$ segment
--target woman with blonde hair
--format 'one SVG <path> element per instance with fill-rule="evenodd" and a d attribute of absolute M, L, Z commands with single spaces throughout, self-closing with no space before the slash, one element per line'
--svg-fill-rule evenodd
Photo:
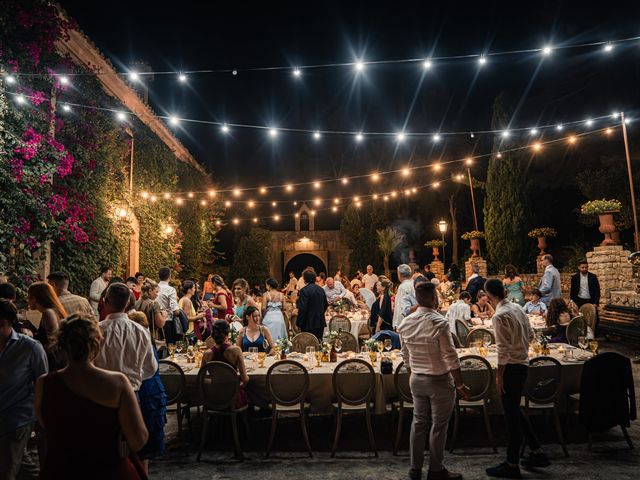
<path fill-rule="evenodd" d="M 39 422 L 44 428 L 48 453 L 43 461 L 40 478 L 44 480 L 66 478 L 89 478 L 105 480 L 135 480 L 147 477 L 136 455 L 121 455 L 119 448 L 121 431 L 128 447 L 133 453 L 139 450 L 147 443 L 148 435 L 136 396 L 127 377 L 119 372 L 108 371 L 94 366 L 93 362 L 101 348 L 102 335 L 98 322 L 86 316 L 73 315 L 61 322 L 57 334 L 52 339 L 67 361 L 67 367 L 39 378 L 35 387 L 35 411 Z"/>
<path fill-rule="evenodd" d="M 35 339 L 41 342 L 44 347 L 48 346 L 50 339 L 57 331 L 59 323 L 63 318 L 67 317 L 67 313 L 54 290 L 47 282 L 35 282 L 29 286 L 27 296 L 28 305 L 30 310 L 38 310 L 42 315 L 40 324 L 34 336 Z"/>

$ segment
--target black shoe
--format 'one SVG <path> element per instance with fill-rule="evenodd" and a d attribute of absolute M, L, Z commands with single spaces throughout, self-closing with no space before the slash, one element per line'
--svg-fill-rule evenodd
<path fill-rule="evenodd" d="M 530 452 L 528 457 L 521 459 L 521 465 L 525 468 L 542 468 L 550 466 L 550 461 L 544 452 L 536 453 Z"/>
<path fill-rule="evenodd" d="M 522 478 L 519 467 L 510 465 L 506 462 L 504 462 L 495 467 L 491 467 L 486 469 L 486 474 L 492 477 L 507 478 L 518 479 Z"/>
<path fill-rule="evenodd" d="M 463 476 L 459 473 L 449 472 L 446 468 L 438 472 L 433 472 L 429 471 L 427 478 L 427 480 L 462 480 Z"/>
<path fill-rule="evenodd" d="M 409 469 L 409 479 L 412 480 L 421 480 L 422 476 L 422 471 L 420 470 Z"/>

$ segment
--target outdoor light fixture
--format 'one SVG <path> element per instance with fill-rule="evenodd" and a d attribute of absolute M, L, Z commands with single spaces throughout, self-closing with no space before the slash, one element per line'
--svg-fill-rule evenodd
<path fill-rule="evenodd" d="M 194 193 L 193 192 L 189 192 L 188 195 L 189 198 L 193 198 L 194 197 Z"/>
<path fill-rule="evenodd" d="M 232 221 L 232 222 L 234 225 L 238 225 L 239 224 L 239 220 L 238 218 L 234 218 Z"/>
<path fill-rule="evenodd" d="M 585 123 L 587 127 L 588 126 L 589 127 L 593 125 L 593 120 L 591 119 L 587 119 Z"/>
<path fill-rule="evenodd" d="M 273 217 L 274 221 L 278 221 L 280 220 L 280 216 L 278 215 L 274 215 Z"/>
<path fill-rule="evenodd" d="M 614 45 L 610 42 L 608 42 L 604 47 L 604 51 L 607 52 L 607 53 L 612 51 L 614 47 Z"/>
<path fill-rule="evenodd" d="M 343 185 L 345 185 L 349 183 L 349 182 L 348 178 L 343 178 L 341 182 L 342 182 Z"/>
<path fill-rule="evenodd" d="M 406 177 L 410 175 L 410 169 L 408 168 L 404 168 L 402 171 L 402 175 Z"/>
<path fill-rule="evenodd" d="M 546 56 L 550 55 L 552 52 L 552 47 L 550 46 L 546 46 L 542 49 L 542 53 Z"/>
<path fill-rule="evenodd" d="M 440 220 L 437 225 L 442 237 L 442 248 L 443 266 L 447 265 L 446 264 L 445 249 L 445 235 L 447 231 L 447 226 L 448 228 L 447 222 L 443 220 Z"/>
<path fill-rule="evenodd" d="M 364 137 L 362 134 L 363 133 L 357 133 L 355 137 L 356 141 L 358 142 L 362 142 L 362 141 Z"/>
<path fill-rule="evenodd" d="M 15 98 L 16 103 L 20 104 L 24 104 L 26 101 L 25 97 L 22 95 L 17 95 Z"/>
<path fill-rule="evenodd" d="M 258 218 L 254 217 L 253 220 L 254 223 L 257 223 L 258 222 Z"/>
<path fill-rule="evenodd" d="M 175 126 L 179 124 L 179 118 L 175 116 L 169 116 L 168 120 L 171 125 Z"/>
<path fill-rule="evenodd" d="M 261 194 L 266 194 L 267 192 L 267 191 L 266 187 L 261 187 L 259 191 L 260 191 Z"/>
<path fill-rule="evenodd" d="M 222 133 L 226 133 L 225 134 L 229 132 L 229 128 L 227 124 L 226 123 L 222 125 L 221 128 Z"/>
<path fill-rule="evenodd" d="M 535 151 L 539 151 L 542 147 L 542 146 L 539 142 L 532 144 L 532 147 Z"/>
<path fill-rule="evenodd" d="M 572 135 L 568 138 L 568 142 L 571 144 L 575 144 L 577 141 L 577 137 Z"/>
<path fill-rule="evenodd" d="M 255 206 L 255 202 L 253 201 L 249 201 L 247 204 L 247 205 L 249 208 L 253 208 Z"/>
<path fill-rule="evenodd" d="M 441 185 L 440 184 L 439 182 L 435 182 L 432 184 L 433 188 L 437 188 Z"/>
<path fill-rule="evenodd" d="M 6 83 L 9 84 L 14 84 L 16 81 L 15 77 L 11 75 L 6 75 L 5 78 Z"/>
<path fill-rule="evenodd" d="M 319 140 L 321 137 L 321 135 L 319 131 L 315 131 L 313 134 L 313 138 L 316 140 Z"/>
<path fill-rule="evenodd" d="M 231 207 L 232 204 L 231 201 L 227 201 L 229 200 L 225 201 L 225 207 Z"/>
<path fill-rule="evenodd" d="M 436 171 L 440 171 L 441 169 L 442 168 L 440 163 L 434 163 L 433 165 L 433 169 Z"/>
<path fill-rule="evenodd" d="M 469 157 L 469 158 L 466 159 L 465 162 L 466 165 L 469 166 L 473 164 L 473 159 Z"/>
<path fill-rule="evenodd" d="M 557 132 L 558 131 L 562 131 L 564 127 L 563 126 L 562 124 L 558 124 L 556 127 Z"/>
<path fill-rule="evenodd" d="M 333 206 L 332 209 L 333 212 L 337 212 L 338 210 L 339 209 L 335 206 Z"/>
<path fill-rule="evenodd" d="M 210 197 L 214 197 L 216 194 L 217 193 L 213 190 L 209 190 L 208 194 Z"/>
<path fill-rule="evenodd" d="M 65 104 L 65 105 L 62 106 L 63 111 L 68 112 L 72 111 L 70 106 Z"/>
<path fill-rule="evenodd" d="M 321 183 L 319 181 L 315 181 L 313 184 L 314 188 L 319 189 L 321 187 Z"/>
<path fill-rule="evenodd" d="M 187 81 L 187 77 L 184 73 L 180 73 L 178 77 L 179 81 L 183 83 L 185 83 Z"/>
<path fill-rule="evenodd" d="M 379 174 L 377 173 L 373 173 L 371 176 L 371 180 L 375 182 L 377 182 L 380 178 Z"/>
<path fill-rule="evenodd" d="M 291 184 L 287 184 L 285 187 L 285 188 L 287 192 L 291 192 L 293 190 L 293 186 Z"/>
<path fill-rule="evenodd" d="M 176 200 L 176 204 L 179 205 L 183 205 L 184 202 L 182 198 L 177 198 Z"/>
<path fill-rule="evenodd" d="M 269 136 L 272 138 L 276 138 L 278 134 L 278 130 L 274 128 L 270 128 L 269 131 Z"/>
<path fill-rule="evenodd" d="M 361 72 L 364 70 L 365 66 L 364 62 L 360 61 L 356 61 L 354 65 L 355 69 L 357 72 Z"/>
<path fill-rule="evenodd" d="M 508 138 L 510 135 L 510 134 L 509 130 L 505 130 L 501 132 L 502 137 L 504 138 Z"/>
<path fill-rule="evenodd" d="M 241 190 L 237 188 L 233 190 L 233 195 L 237 197 L 241 195 Z"/>
<path fill-rule="evenodd" d="M 60 76 L 59 79 L 59 81 L 61 85 L 65 85 L 69 84 L 69 80 L 67 76 Z"/>
<path fill-rule="evenodd" d="M 134 82 L 136 82 L 140 80 L 139 74 L 137 72 L 133 71 L 129 73 L 129 79 Z"/>
<path fill-rule="evenodd" d="M 277 206 L 277 202 L 274 201 L 271 203 L 272 207 L 276 207 Z"/>
<path fill-rule="evenodd" d="M 428 70 L 432 67 L 432 63 L 431 60 L 424 60 L 422 65 L 424 70 Z"/>

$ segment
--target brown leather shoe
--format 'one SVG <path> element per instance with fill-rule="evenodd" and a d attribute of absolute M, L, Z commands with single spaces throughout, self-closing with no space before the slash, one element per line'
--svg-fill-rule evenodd
<path fill-rule="evenodd" d="M 463 476 L 459 473 L 449 472 L 446 468 L 441 471 L 437 472 L 433 472 L 429 471 L 427 478 L 427 480 L 462 480 Z"/>

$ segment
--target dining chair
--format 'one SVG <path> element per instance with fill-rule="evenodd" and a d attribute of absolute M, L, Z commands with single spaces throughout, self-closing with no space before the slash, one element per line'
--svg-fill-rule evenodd
<path fill-rule="evenodd" d="M 484 357 L 475 355 L 467 355 L 460 357 L 461 372 L 463 379 L 463 383 L 470 388 L 468 400 L 460 399 L 456 394 L 456 399 L 454 407 L 454 419 L 453 432 L 450 445 L 450 453 L 453 453 L 459 429 L 459 420 L 462 409 L 480 410 L 482 413 L 488 437 L 494 453 L 498 453 L 495 440 L 492 430 L 488 410 L 490 399 L 490 391 L 493 384 L 493 371 L 491 365 Z"/>
<path fill-rule="evenodd" d="M 336 430 L 332 448 L 331 457 L 335 457 L 336 452 L 341 433 L 343 414 L 348 413 L 364 413 L 366 421 L 370 446 L 376 458 L 378 455 L 373 434 L 371 415 L 373 407 L 376 382 L 376 375 L 370 363 L 359 359 L 349 359 L 338 364 L 334 370 L 332 377 L 333 390 L 337 400 L 333 405 L 336 416 Z"/>
<path fill-rule="evenodd" d="M 341 331 L 338 336 L 342 343 L 342 351 L 345 352 L 350 351 L 355 352 L 359 352 L 359 345 L 358 341 L 350 332 L 346 331 Z"/>
<path fill-rule="evenodd" d="M 587 324 L 584 316 L 581 314 L 572 319 L 567 326 L 566 331 L 567 342 L 571 345 L 575 347 L 579 347 L 578 337 L 587 335 Z"/>
<path fill-rule="evenodd" d="M 557 401 L 560 390 L 562 379 L 562 367 L 560 362 L 553 357 L 545 356 L 533 357 L 529 362 L 528 376 L 524 388 L 524 396 L 521 402 L 521 406 L 525 417 L 525 421 L 530 422 L 530 418 L 533 414 L 552 415 L 558 439 L 565 456 L 569 456 L 561 427 L 557 405 Z M 526 447 L 523 443 L 522 450 Z"/>
<path fill-rule="evenodd" d="M 317 350 L 319 347 L 319 342 L 317 338 L 312 334 L 308 332 L 301 332 L 294 336 L 291 341 L 292 344 L 291 351 L 301 353 L 306 353 L 306 347 L 313 346 Z"/>
<path fill-rule="evenodd" d="M 404 419 L 404 414 L 407 409 L 413 411 L 414 408 L 412 394 L 410 388 L 410 375 L 407 367 L 403 361 L 397 367 L 394 373 L 394 384 L 398 398 L 397 402 L 392 402 L 392 412 L 397 411 L 398 413 L 398 421 L 394 446 L 393 454 L 396 455 L 398 450 L 402 434 Z"/>
<path fill-rule="evenodd" d="M 235 369 L 227 363 L 216 361 L 206 363 L 200 370 L 197 381 L 202 399 L 203 405 L 203 421 L 201 441 L 197 456 L 199 462 L 204 449 L 211 422 L 216 417 L 226 416 L 230 417 L 235 450 L 235 455 L 238 460 L 244 460 L 239 440 L 237 421 L 238 414 L 244 414 L 247 410 L 247 405 L 236 407 L 236 401 L 240 388 L 240 379 Z"/>
<path fill-rule="evenodd" d="M 490 330 L 485 328 L 474 328 L 468 333 L 466 342 L 468 347 L 473 346 L 474 342 L 479 340 L 484 342 L 484 336 L 487 335 L 491 338 L 491 344 L 495 344 L 495 337 L 494 332 Z"/>
<path fill-rule="evenodd" d="M 339 331 L 347 332 L 351 332 L 351 323 L 348 317 L 344 315 L 334 315 L 331 319 L 329 323 L 329 330 L 332 332 L 341 332 Z"/>
<path fill-rule="evenodd" d="M 462 346 L 465 347 L 468 345 L 467 340 L 467 336 L 469 333 L 469 328 L 463 320 L 457 319 L 455 322 L 455 327 L 456 333 Z"/>
<path fill-rule="evenodd" d="M 285 360 L 274 363 L 267 371 L 266 383 L 269 394 L 272 411 L 272 419 L 271 430 L 265 457 L 269 456 L 274 442 L 279 414 L 296 414 L 300 416 L 300 424 L 305 444 L 310 457 L 313 457 L 308 434 L 307 421 L 307 412 L 310 406 L 306 401 L 310 383 L 308 371 L 301 363 L 291 360 Z"/>
<path fill-rule="evenodd" d="M 168 360 L 158 360 L 160 378 L 164 387 L 167 399 L 166 398 L 167 414 L 175 411 L 177 419 L 178 429 L 178 435 L 181 445 L 185 445 L 182 425 L 184 417 L 186 416 L 189 430 L 191 433 L 191 418 L 190 414 L 191 402 L 187 399 L 186 392 L 186 382 L 183 369 L 175 362 Z M 175 410 L 169 408 L 175 405 Z"/>
<path fill-rule="evenodd" d="M 579 308 L 579 313 L 583 316 L 588 327 L 595 333 L 596 319 L 597 321 L 597 308 L 594 304 L 586 303 Z"/>
<path fill-rule="evenodd" d="M 455 333 L 451 332 L 452 339 L 454 344 L 454 347 L 457 349 L 463 348 L 459 338 L 458 337 Z"/>

